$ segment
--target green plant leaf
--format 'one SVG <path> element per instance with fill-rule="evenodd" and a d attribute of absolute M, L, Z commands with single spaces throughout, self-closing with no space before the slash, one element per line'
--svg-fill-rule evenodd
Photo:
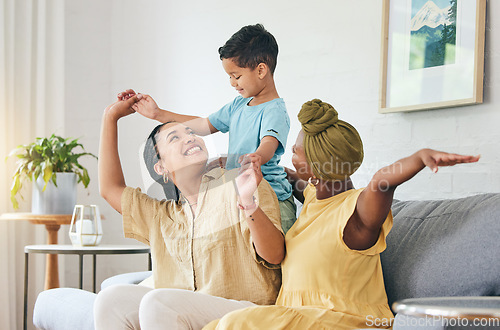
<path fill-rule="evenodd" d="M 85 188 L 87 188 L 89 184 L 90 180 L 90 177 L 89 177 L 87 169 L 83 168 L 82 180 L 81 178 L 81 180 L 84 185 Z"/>
<path fill-rule="evenodd" d="M 56 172 L 72 172 L 76 174 L 78 178 L 78 182 L 82 182 L 87 189 L 90 179 L 87 170 L 78 163 L 78 159 L 83 156 L 91 156 L 97 159 L 97 157 L 91 153 L 86 152 L 82 144 L 78 142 L 79 138 L 65 138 L 52 134 L 49 138 L 41 137 L 37 137 L 34 142 L 26 145 L 19 145 L 9 153 L 6 159 L 12 156 L 17 157 L 17 168 L 13 175 L 13 182 L 11 188 L 11 202 L 17 210 L 18 204 L 15 197 L 20 193 L 23 180 L 27 179 L 36 181 L 41 175 L 45 183 L 43 190 L 45 190 L 50 179 L 57 187 Z M 72 150 L 76 148 L 81 148 L 82 152 L 76 152 Z"/>
<path fill-rule="evenodd" d="M 52 181 L 56 188 L 57 186 L 57 172 L 53 172 L 52 177 Z"/>
<path fill-rule="evenodd" d="M 6 157 L 5 159 L 6 161 L 9 157 L 13 156 L 19 152 L 19 148 L 23 146 L 19 146 L 15 149 L 11 150 L 7 156 Z"/>
<path fill-rule="evenodd" d="M 52 170 L 53 166 L 52 164 L 45 161 L 43 167 L 43 179 L 45 183 L 42 191 L 45 191 L 46 188 L 51 178 L 52 178 L 53 172 Z M 57 185 L 56 186 L 57 188 Z"/>
<path fill-rule="evenodd" d="M 16 196 L 11 194 L 11 202 L 13 206 L 13 207 L 16 211 L 19 207 L 18 203 L 15 197 Z"/>
<path fill-rule="evenodd" d="M 18 203 L 15 197 L 21 187 L 21 182 L 19 173 L 13 176 L 13 182 L 11 188 L 11 201 L 13 205 L 14 209 L 18 210 Z"/>

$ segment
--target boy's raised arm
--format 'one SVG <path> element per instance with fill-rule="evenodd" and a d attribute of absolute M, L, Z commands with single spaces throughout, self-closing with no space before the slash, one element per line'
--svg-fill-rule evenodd
<path fill-rule="evenodd" d="M 133 113 L 131 106 L 136 100 L 136 95 L 124 101 L 119 100 L 106 108 L 103 115 L 101 131 L 100 142 L 98 165 L 99 189 L 101 196 L 116 210 L 121 214 L 121 196 L 126 186 L 118 152 L 118 132 L 117 123 L 120 118 Z"/>
<path fill-rule="evenodd" d="M 209 122 L 208 118 L 180 114 L 165 110 L 160 109 L 154 100 L 150 95 L 142 94 L 141 93 L 137 94 L 131 89 L 130 89 L 118 94 L 118 99 L 126 100 L 133 96 L 136 96 L 136 101 L 131 105 L 131 109 L 146 117 L 163 123 L 172 122 L 178 122 L 183 123 L 191 128 L 196 135 L 205 136 L 219 131 Z"/>
<path fill-rule="evenodd" d="M 261 140 L 259 146 L 255 152 L 257 154 L 261 157 L 262 164 L 266 164 L 274 155 L 279 145 L 279 142 L 275 137 L 271 136 L 264 136 Z"/>
<path fill-rule="evenodd" d="M 266 164 L 274 155 L 279 145 L 279 141 L 275 138 L 271 136 L 266 136 L 261 139 L 260 144 L 256 151 L 253 153 L 247 154 L 247 156 L 259 156 L 260 158 L 261 164 Z M 238 161 L 242 166 L 246 164 L 244 161 L 245 155 L 240 156 Z"/>
<path fill-rule="evenodd" d="M 401 184 L 409 180 L 427 166 L 436 174 L 439 166 L 452 166 L 456 164 L 477 162 L 480 156 L 467 156 L 442 152 L 430 149 L 423 149 L 413 154 L 379 170 L 373 177 L 369 184 L 360 195 L 357 202 L 356 209 L 353 215 L 346 226 L 344 232 L 344 240 L 350 248 L 361 250 L 366 249 L 374 245 L 378 237 L 380 230 L 391 208 L 395 189 Z"/>

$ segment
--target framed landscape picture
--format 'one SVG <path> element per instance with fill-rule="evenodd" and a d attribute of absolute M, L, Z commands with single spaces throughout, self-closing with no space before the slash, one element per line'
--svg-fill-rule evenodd
<path fill-rule="evenodd" d="M 486 0 L 383 0 L 382 52 L 381 61 L 380 101 L 379 112 L 383 113 L 441 108 L 471 104 L 482 103 L 483 91 L 484 47 Z"/>

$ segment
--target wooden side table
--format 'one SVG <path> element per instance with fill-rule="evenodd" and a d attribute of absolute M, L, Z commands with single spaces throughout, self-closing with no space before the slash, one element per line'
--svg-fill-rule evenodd
<path fill-rule="evenodd" d="M 21 213 L 5 213 L 0 216 L 0 220 L 8 220 L 12 221 L 19 220 L 29 221 L 34 224 L 40 224 L 45 225 L 48 234 L 47 244 L 58 244 L 58 231 L 63 224 L 71 224 L 72 215 L 70 214 L 63 215 L 59 214 L 43 214 Z M 58 258 L 57 254 L 47 254 L 46 261 L 45 290 L 59 287 L 58 262 Z"/>

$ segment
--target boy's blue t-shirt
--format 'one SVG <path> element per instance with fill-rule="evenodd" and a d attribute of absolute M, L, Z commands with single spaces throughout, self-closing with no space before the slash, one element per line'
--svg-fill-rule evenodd
<path fill-rule="evenodd" d="M 273 157 L 265 164 L 261 167 L 264 179 L 268 181 L 275 192 L 280 201 L 285 200 L 291 196 L 292 188 L 286 177 L 283 167 L 278 165 L 279 161 L 285 150 L 288 135 L 290 128 L 290 121 L 283 98 L 279 98 L 254 106 L 247 106 L 252 98 L 245 98 L 238 96 L 232 101 L 208 117 L 211 124 L 218 130 L 224 133 L 229 132 L 229 144 L 226 168 L 231 169 L 239 167 L 238 159 L 241 155 L 255 152 L 260 144 L 261 139 L 266 136 L 273 136 L 279 141 L 279 145 Z"/>

